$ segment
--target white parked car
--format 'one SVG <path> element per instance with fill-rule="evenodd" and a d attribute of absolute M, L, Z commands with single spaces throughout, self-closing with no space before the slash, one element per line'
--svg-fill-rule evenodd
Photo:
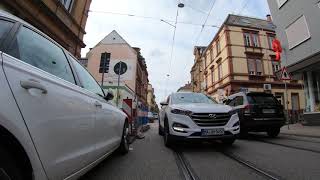
<path fill-rule="evenodd" d="M 93 77 L 81 66 L 73 56 L 53 40 L 32 26 L 20 19 L 0 10 L 0 103 L 0 180 L 13 180 L 76 179 L 82 175 L 117 149 L 123 153 L 128 153 L 128 144 L 127 140 L 128 128 L 127 116 L 120 110 L 107 102 L 114 96 L 110 93 L 105 94 Z"/>
<path fill-rule="evenodd" d="M 166 146 L 170 146 L 180 140 L 212 140 L 210 139 L 220 140 L 226 144 L 232 144 L 235 140 L 240 131 L 240 127 L 238 114 L 229 106 L 218 104 L 214 100 L 203 94 L 199 93 L 180 92 L 178 93 L 174 93 L 169 96 L 165 102 L 161 102 L 161 106 L 159 126 L 159 134 L 164 136 L 164 142 Z"/>

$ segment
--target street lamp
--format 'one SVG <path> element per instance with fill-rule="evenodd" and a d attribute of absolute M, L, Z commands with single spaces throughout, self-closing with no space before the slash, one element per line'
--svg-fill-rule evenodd
<path fill-rule="evenodd" d="M 183 3 L 179 3 L 178 6 L 179 8 L 183 8 L 185 5 Z"/>

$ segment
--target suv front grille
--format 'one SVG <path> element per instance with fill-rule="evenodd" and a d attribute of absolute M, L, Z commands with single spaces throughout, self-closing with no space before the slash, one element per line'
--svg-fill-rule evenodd
<path fill-rule="evenodd" d="M 229 120 L 231 116 L 227 113 L 195 113 L 191 115 L 192 120 L 199 126 L 205 127 L 210 126 L 222 126 L 226 125 Z"/>

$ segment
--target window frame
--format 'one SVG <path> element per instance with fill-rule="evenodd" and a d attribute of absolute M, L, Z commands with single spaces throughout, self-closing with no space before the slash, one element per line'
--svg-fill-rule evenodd
<path fill-rule="evenodd" d="M 253 57 L 249 56 L 247 57 L 247 61 L 248 75 L 251 76 L 262 76 L 264 75 L 264 71 L 263 60 L 261 57 Z M 250 74 L 250 69 L 249 60 L 253 60 L 254 62 L 254 74 Z M 259 61 L 257 60 L 261 61 L 261 75 L 259 75 L 257 70 L 258 68 L 257 64 L 258 65 L 257 61 Z"/>
<path fill-rule="evenodd" d="M 12 35 L 11 41 L 7 44 L 7 50 L 12 46 L 14 42 L 13 39 L 16 38 L 21 28 L 25 28 L 30 30 L 37 34 L 43 38 L 47 40 L 59 48 L 62 52 L 70 68 L 71 73 L 74 80 L 74 83 L 71 82 L 58 76 L 46 71 L 34 66 L 30 64 L 31 66 L 47 73 L 55 77 L 57 77 L 65 81 L 75 85 L 78 85 L 79 81 L 77 81 L 77 78 L 75 74 L 73 66 L 68 57 L 66 52 L 67 52 L 64 48 L 48 36 L 39 30 L 34 27 L 24 23 L 18 22 L 16 22 L 15 26 L 17 26 L 10 31 L 16 30 L 15 31 L 10 33 L 14 33 Z M 17 59 L 23 62 L 19 57 Z M 11 56 L 10 53 L 9 55 Z"/>
<path fill-rule="evenodd" d="M 70 13 L 72 11 L 74 3 L 74 0 L 59 0 L 59 1 L 66 10 Z"/>
<path fill-rule="evenodd" d="M 258 31 L 248 30 L 243 30 L 244 46 L 246 47 L 257 48 L 261 48 L 261 43 L 260 36 Z M 246 34 L 250 35 L 248 36 L 249 38 L 250 44 L 248 45 L 247 43 Z M 254 38 L 256 35 L 257 45 L 258 46 L 255 46 L 255 42 L 254 39 L 256 38 Z"/>
<path fill-rule="evenodd" d="M 273 38 L 273 40 L 276 39 L 276 34 L 271 33 L 267 33 L 267 37 L 269 49 L 273 49 L 272 46 L 272 40 L 270 43 L 270 38 Z"/>
<path fill-rule="evenodd" d="M 218 79 L 219 81 L 223 78 L 223 74 L 222 70 L 223 72 L 222 67 L 222 62 L 216 63 L 218 64 L 218 68 L 217 66 L 218 70 Z"/>
<path fill-rule="evenodd" d="M 72 61 L 76 61 L 75 63 L 79 63 L 82 68 L 87 71 L 89 75 L 93 78 L 96 83 L 97 84 L 98 84 L 103 94 L 101 95 L 105 96 L 106 96 L 106 95 L 103 88 L 101 86 L 88 70 L 78 61 L 77 60 L 77 58 L 76 58 L 70 53 L 65 50 L 66 51 L 66 55 L 68 59 L 68 61 L 70 61 L 71 66 L 74 73 L 77 81 L 77 85 L 83 89 L 99 96 L 99 95 L 85 88 L 84 89 L 83 83 L 80 77 L 79 76 L 78 71 L 77 73 L 76 68 L 74 62 Z M 73 58 L 73 60 L 69 59 L 72 58 Z"/>
<path fill-rule="evenodd" d="M 213 85 L 215 81 L 215 77 L 214 74 L 215 76 L 214 72 L 215 74 L 214 67 L 213 65 L 210 69 L 211 71 L 211 81 L 212 85 Z"/>
<path fill-rule="evenodd" d="M 217 56 L 221 53 L 221 49 L 220 40 L 218 37 L 216 41 L 216 46 Z"/>

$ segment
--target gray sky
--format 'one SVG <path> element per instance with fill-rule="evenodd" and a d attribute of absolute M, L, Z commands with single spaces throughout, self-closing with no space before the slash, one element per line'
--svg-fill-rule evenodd
<path fill-rule="evenodd" d="M 93 0 L 90 9 L 89 17 L 87 22 L 86 29 L 87 34 L 83 37 L 87 47 L 81 50 L 84 57 L 89 48 L 92 47 L 113 30 L 116 30 L 132 47 L 140 47 L 143 55 L 146 60 L 149 76 L 149 80 L 155 90 L 156 100 L 159 104 L 169 93 L 174 92 L 190 80 L 190 70 L 194 62 L 193 49 L 194 45 L 208 45 L 219 28 L 206 26 L 201 33 L 201 24 L 204 23 L 212 5 L 214 3 L 211 13 L 206 24 L 220 26 L 230 13 L 256 17 L 265 19 L 266 14 L 270 13 L 266 0 L 181 0 L 185 5 L 184 9 L 179 9 L 178 23 L 177 26 L 172 61 L 170 57 L 173 33 L 174 28 L 166 23 L 160 21 L 160 19 L 169 20 L 173 25 L 176 15 L 178 0 Z M 124 14 L 130 14 L 138 16 L 143 16 L 146 18 L 123 15 L 117 15 L 117 13 Z M 171 77 L 167 80 L 166 75 L 170 72 Z"/>

